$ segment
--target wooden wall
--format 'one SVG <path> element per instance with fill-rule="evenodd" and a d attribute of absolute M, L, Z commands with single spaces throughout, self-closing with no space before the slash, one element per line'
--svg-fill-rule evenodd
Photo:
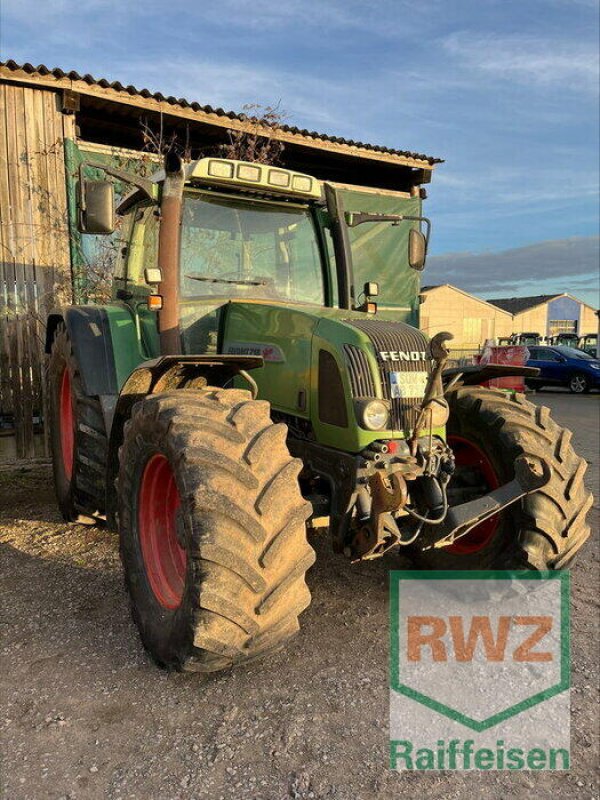
<path fill-rule="evenodd" d="M 596 310 L 586 304 L 582 304 L 580 323 L 580 334 L 596 333 L 599 331 L 600 323 Z"/>
<path fill-rule="evenodd" d="M 0 460 L 30 459 L 48 454 L 47 443 L 41 434 L 41 419 L 45 403 L 43 384 L 43 339 L 44 320 L 49 309 L 63 298 L 68 300 L 70 289 L 70 265 L 64 153 L 64 137 L 73 137 L 74 119 L 61 113 L 56 92 L 0 83 L 0 422 L 4 420 L 4 427 L 0 429 Z M 14 438 L 8 443 L 6 422 L 14 416 Z"/>

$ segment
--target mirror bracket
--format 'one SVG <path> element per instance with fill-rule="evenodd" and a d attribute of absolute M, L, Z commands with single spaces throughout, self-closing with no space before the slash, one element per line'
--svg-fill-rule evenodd
<path fill-rule="evenodd" d="M 79 230 L 84 233 L 111 234 L 114 230 L 113 192 L 107 193 L 111 196 L 103 197 L 99 189 L 97 193 L 98 212 L 106 217 L 105 224 L 98 224 L 97 229 L 90 228 L 86 221 L 88 208 L 88 192 L 94 192 L 94 185 L 102 186 L 113 185 L 107 181 L 100 181 L 86 180 L 83 173 L 86 167 L 101 170 L 111 176 L 136 187 L 147 199 L 155 200 L 157 187 L 152 181 L 134 175 L 128 172 L 95 161 L 82 161 L 78 167 L 79 177 Z M 109 226 L 107 220 L 108 216 L 108 204 L 110 198 L 112 222 Z"/>

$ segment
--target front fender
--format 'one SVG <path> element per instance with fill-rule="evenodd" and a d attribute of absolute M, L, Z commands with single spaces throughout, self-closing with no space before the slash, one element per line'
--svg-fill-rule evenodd
<path fill-rule="evenodd" d="M 111 527 L 116 527 L 116 500 L 114 488 L 119 470 L 119 450 L 123 441 L 125 424 L 130 416 L 134 405 L 146 396 L 166 391 L 187 388 L 191 386 L 225 386 L 237 375 L 242 375 L 249 384 L 254 394 L 257 385 L 245 372 L 263 366 L 263 357 L 224 355 L 194 355 L 165 355 L 164 356 L 144 362 L 131 372 L 121 390 L 111 420 L 106 476 L 107 520 Z"/>

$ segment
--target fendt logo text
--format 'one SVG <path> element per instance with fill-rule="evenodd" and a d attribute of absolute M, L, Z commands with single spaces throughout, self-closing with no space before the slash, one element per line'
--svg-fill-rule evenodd
<path fill-rule="evenodd" d="M 464 572 L 431 572 L 409 571 L 391 573 L 390 599 L 391 617 L 390 679 L 390 767 L 399 770 L 467 769 L 472 770 L 568 769 L 570 756 L 569 659 L 569 594 L 568 573 Z"/>
<path fill-rule="evenodd" d="M 380 351 L 379 354 L 383 361 L 424 361 L 428 359 L 427 353 L 424 351 Z"/>

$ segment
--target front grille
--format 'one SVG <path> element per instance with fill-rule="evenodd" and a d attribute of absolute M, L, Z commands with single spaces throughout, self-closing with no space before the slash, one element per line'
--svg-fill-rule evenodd
<path fill-rule="evenodd" d="M 401 322 L 351 319 L 344 322 L 360 330 L 368 336 L 374 346 L 380 373 L 383 395 L 391 404 L 392 425 L 394 430 L 410 430 L 414 428 L 422 398 L 391 398 L 390 372 L 431 372 L 432 367 L 431 360 L 406 361 L 394 360 L 384 361 L 380 356 L 381 351 L 393 352 L 398 351 L 409 352 L 416 351 L 429 353 L 429 343 L 426 337 L 416 328 Z"/>
<path fill-rule="evenodd" d="M 351 345 L 345 345 L 344 350 L 350 381 L 353 398 L 371 397 L 375 397 L 375 385 L 367 357 L 365 353 L 361 348 Z"/>

